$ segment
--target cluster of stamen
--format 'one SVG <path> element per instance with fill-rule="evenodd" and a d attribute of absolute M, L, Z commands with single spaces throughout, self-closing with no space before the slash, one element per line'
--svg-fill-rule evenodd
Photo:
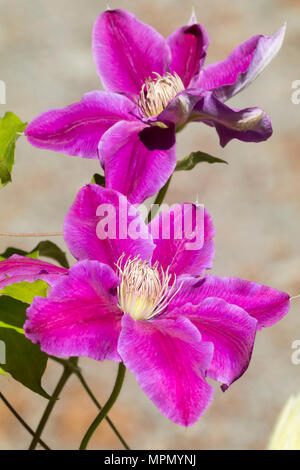
<path fill-rule="evenodd" d="M 140 92 L 138 104 L 140 109 L 145 117 L 149 118 L 158 114 L 164 110 L 167 105 L 177 94 L 185 89 L 181 79 L 175 72 L 174 74 L 166 73 L 163 77 L 157 73 L 153 73 L 156 75 L 156 79 L 147 78 Z"/>
<path fill-rule="evenodd" d="M 165 272 L 157 261 L 152 267 L 147 261 L 142 261 L 138 255 L 133 258 L 128 257 L 124 264 L 125 253 L 119 259 L 116 265 L 119 271 L 120 283 L 117 290 L 119 306 L 124 313 L 128 313 L 136 320 L 147 320 L 160 313 L 165 309 L 180 289 L 181 285 L 176 289 L 176 275 L 169 274 L 169 267 Z"/>

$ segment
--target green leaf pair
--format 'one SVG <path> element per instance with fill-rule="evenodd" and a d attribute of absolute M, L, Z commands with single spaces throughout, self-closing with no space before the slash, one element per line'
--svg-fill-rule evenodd
<path fill-rule="evenodd" d="M 1 353 L 0 356 L 0 375 L 6 375 L 7 372 L 16 380 L 31 390 L 45 398 L 49 399 L 50 397 L 42 387 L 41 383 L 47 364 L 48 356 L 40 350 L 39 346 L 34 344 L 25 337 L 23 328 L 26 318 L 26 310 L 32 302 L 35 296 L 46 297 L 48 286 L 46 282 L 38 280 L 32 283 L 26 282 L 21 282 L 4 287 L 0 292 L 0 346 L 5 348 L 5 364 L 1 364 Z M 41 241 L 34 249 L 29 252 L 10 247 L 4 253 L 0 254 L 0 260 L 4 260 L 15 254 L 30 257 L 37 259 L 39 256 L 48 257 L 56 261 L 63 267 L 69 267 L 65 254 L 57 245 L 50 241 Z"/>
<path fill-rule="evenodd" d="M 56 244 L 48 240 L 39 242 L 30 252 L 28 252 L 12 247 L 8 247 L 4 253 L 0 254 L 0 260 L 6 259 L 14 254 L 19 254 L 17 255 L 25 256 L 37 259 L 39 257 L 47 257 L 52 259 L 59 263 L 62 267 L 69 268 L 69 264 L 67 260 L 66 255 Z"/>
<path fill-rule="evenodd" d="M 176 166 L 175 171 L 180 171 L 184 170 L 185 171 L 192 170 L 198 163 L 205 162 L 212 164 L 215 163 L 222 163 L 229 164 L 226 161 L 203 152 L 199 151 L 197 152 L 193 152 L 181 160 L 178 161 Z"/>
<path fill-rule="evenodd" d="M 0 340 L 5 348 L 5 364 L 0 364 L 1 369 L 1 373 L 6 372 L 10 374 L 13 378 L 31 390 L 37 393 L 45 398 L 49 399 L 50 397 L 42 387 L 41 380 L 46 368 L 48 356 L 40 350 L 39 346 L 30 342 L 24 335 L 23 327 L 26 317 L 27 304 L 6 296 L 0 296 Z"/>

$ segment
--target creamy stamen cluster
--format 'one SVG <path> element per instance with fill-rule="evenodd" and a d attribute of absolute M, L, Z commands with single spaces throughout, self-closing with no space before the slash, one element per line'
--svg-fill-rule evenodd
<path fill-rule="evenodd" d="M 176 72 L 172 75 L 171 73 L 167 73 L 163 76 L 155 72 L 156 77 L 155 79 L 149 78 L 144 83 L 140 92 L 138 103 L 140 109 L 145 117 L 150 118 L 151 116 L 155 116 L 162 112 L 168 104 L 177 94 L 185 89 L 182 81 Z"/>
<path fill-rule="evenodd" d="M 135 256 L 134 258 L 128 257 L 123 267 L 122 265 L 124 260 L 125 253 L 119 259 L 116 265 L 118 269 L 120 278 L 120 284 L 117 289 L 118 301 L 119 306 L 123 312 L 129 314 L 136 320 L 147 320 L 162 312 L 179 291 L 181 287 L 176 288 L 176 275 L 169 274 L 169 266 L 165 272 L 162 267 L 156 261 L 152 267 L 149 262 L 141 260 L 139 256 Z"/>

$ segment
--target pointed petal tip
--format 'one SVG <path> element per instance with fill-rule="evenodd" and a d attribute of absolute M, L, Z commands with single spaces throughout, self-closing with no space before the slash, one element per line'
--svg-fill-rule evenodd
<path fill-rule="evenodd" d="M 191 14 L 188 24 L 189 26 L 194 24 L 198 24 L 198 20 L 197 19 L 195 9 L 193 5 Z"/>
<path fill-rule="evenodd" d="M 143 22 L 139 21 L 135 15 L 123 9 L 108 9 L 100 14 L 94 24 L 92 36 L 92 49 L 95 64 L 103 86 L 107 91 L 111 91 L 119 93 L 128 93 L 138 97 L 146 76 L 151 76 L 154 71 L 163 76 L 168 69 L 170 61 L 170 51 L 162 35 L 158 33 L 155 29 Z"/>
<path fill-rule="evenodd" d="M 285 21 L 279 30 L 280 32 L 281 30 L 284 34 L 286 32 L 287 26 L 287 21 Z"/>
<path fill-rule="evenodd" d="M 270 63 L 272 59 L 276 57 L 282 46 L 285 37 L 287 25 L 287 22 L 283 22 L 285 23 L 272 35 L 268 37 L 269 36 L 261 36 L 267 41 L 265 42 L 270 44 L 269 48 L 270 49 L 265 51 L 265 63 L 263 68 L 261 71 Z"/>
<path fill-rule="evenodd" d="M 275 37 L 276 35 L 279 39 L 278 44 L 279 42 L 279 45 L 278 50 L 279 50 L 282 44 L 285 37 L 287 26 L 287 22 L 284 22 L 283 24 L 274 35 Z"/>

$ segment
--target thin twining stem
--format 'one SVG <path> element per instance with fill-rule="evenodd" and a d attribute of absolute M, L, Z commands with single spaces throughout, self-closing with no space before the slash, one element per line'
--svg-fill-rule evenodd
<path fill-rule="evenodd" d="M 114 387 L 112 392 L 108 400 L 101 410 L 98 415 L 92 423 L 86 433 L 82 441 L 80 446 L 80 450 L 86 450 L 88 444 L 92 436 L 100 424 L 107 415 L 110 410 L 118 397 L 122 387 L 126 370 L 126 369 L 123 363 L 119 363 L 118 372 Z"/>
<path fill-rule="evenodd" d="M 56 404 L 61 393 L 65 385 L 70 377 L 73 373 L 72 369 L 66 366 L 65 365 L 63 372 L 59 381 L 53 393 L 43 414 L 40 421 L 37 429 L 35 433 L 32 441 L 30 445 L 29 450 L 33 450 L 35 449 L 43 431 L 46 425 L 55 405 Z M 78 358 L 70 358 L 70 361 L 77 365 Z"/>
<path fill-rule="evenodd" d="M 294 300 L 298 298 L 300 298 L 300 294 L 298 294 L 298 295 L 290 297 L 290 300 Z"/>
<path fill-rule="evenodd" d="M 0 232 L 0 236 L 7 237 L 19 237 L 23 238 L 28 237 L 40 237 L 38 238 L 46 237 L 50 237 L 63 236 L 63 234 L 62 232 L 52 233 L 12 233 Z"/>
<path fill-rule="evenodd" d="M 33 436 L 35 434 L 33 430 L 17 412 L 13 407 L 8 401 L 2 393 L 0 391 L 0 397 L 4 403 L 7 407 L 17 419 L 29 433 Z M 41 439 L 39 439 L 38 442 L 45 450 L 51 450 L 47 444 Z"/>
<path fill-rule="evenodd" d="M 64 359 L 58 358 L 54 356 L 50 356 L 51 359 L 61 364 L 61 365 L 70 367 L 72 370 L 76 375 L 80 381 L 86 391 L 92 400 L 99 410 L 102 410 L 102 407 L 92 392 L 90 388 L 84 378 L 79 367 L 76 365 Z M 123 445 L 126 450 L 130 450 L 130 448 L 114 424 L 108 416 L 105 417 L 105 418 L 109 425 L 120 441 Z"/>
<path fill-rule="evenodd" d="M 172 175 L 158 193 L 154 202 L 154 208 L 150 209 L 147 218 L 148 223 L 150 222 L 163 202 L 169 187 L 171 181 Z M 18 237 L 23 238 L 30 237 L 28 238 L 37 237 L 41 238 L 46 237 L 51 237 L 64 236 L 63 232 L 37 233 L 16 233 L 4 232 L 0 232 L 0 236 L 7 237 Z"/>
<path fill-rule="evenodd" d="M 81 373 L 77 373 L 77 375 L 80 381 L 90 397 L 94 403 L 98 408 L 101 411 L 103 409 L 102 407 L 94 396 L 84 378 Z M 130 450 L 130 448 L 120 433 L 111 420 L 108 416 L 105 416 L 105 418 L 108 423 L 113 431 L 119 439 L 120 441 L 123 445 L 126 450 Z"/>

